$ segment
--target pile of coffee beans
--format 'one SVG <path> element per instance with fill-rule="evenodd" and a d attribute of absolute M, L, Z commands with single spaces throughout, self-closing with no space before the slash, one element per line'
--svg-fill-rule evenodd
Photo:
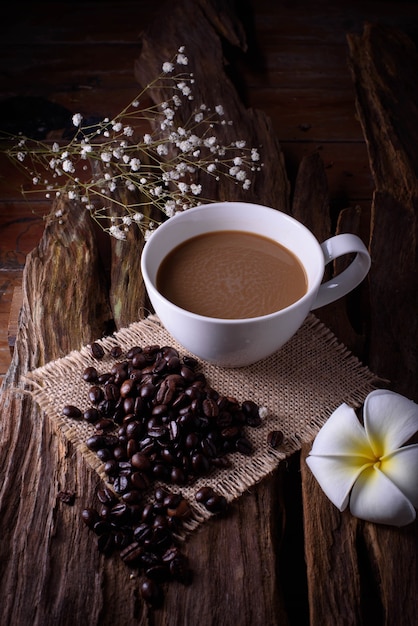
<path fill-rule="evenodd" d="M 144 347 L 134 346 L 124 354 L 118 345 L 109 352 L 115 363 L 108 371 L 98 373 L 106 361 L 106 355 L 100 343 L 92 343 L 91 354 L 99 362 L 97 367 L 88 366 L 81 377 L 88 384 L 87 395 L 90 406 L 85 410 L 69 404 L 62 408 L 66 417 L 83 420 L 93 424 L 96 432 L 85 443 L 103 462 L 109 485 L 98 492 L 99 506 L 83 510 L 82 516 L 85 523 L 98 536 L 98 549 L 106 555 L 118 550 L 123 561 L 144 575 L 141 591 L 143 599 L 155 607 L 162 603 L 161 583 L 174 579 L 186 584 L 191 583 L 191 572 L 186 557 L 181 552 L 177 541 L 182 525 L 191 515 L 191 506 L 178 490 L 209 474 L 217 468 L 228 468 L 230 453 L 253 454 L 253 445 L 246 435 L 246 427 L 258 427 L 261 423 L 259 408 L 251 399 L 240 403 L 234 398 L 217 393 L 199 370 L 197 360 L 188 356 L 181 358 L 177 350 L 170 346 L 149 345 Z M 226 498 L 207 485 L 196 492 L 195 499 L 213 514 L 223 514 L 227 508 Z M 155 487 L 163 482 L 167 488 Z"/>

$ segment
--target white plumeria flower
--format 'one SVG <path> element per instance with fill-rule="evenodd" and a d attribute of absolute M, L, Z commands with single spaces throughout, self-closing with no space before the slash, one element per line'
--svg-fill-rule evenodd
<path fill-rule="evenodd" d="M 306 461 L 327 496 L 341 512 L 349 505 L 352 515 L 370 522 L 400 526 L 414 522 L 418 505 L 418 444 L 405 445 L 418 430 L 418 405 L 405 397 L 387 390 L 377 390 L 370 393 L 365 400 L 363 409 L 364 427 L 359 421 L 353 409 L 344 404 L 337 408 L 316 436 L 311 452 Z"/>

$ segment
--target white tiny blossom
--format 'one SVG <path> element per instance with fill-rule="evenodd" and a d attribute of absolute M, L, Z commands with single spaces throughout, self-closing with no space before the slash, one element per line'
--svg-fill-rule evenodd
<path fill-rule="evenodd" d="M 58 143 L 56 142 L 54 142 L 52 146 L 52 152 L 57 153 L 60 151 L 60 147 Z"/>
<path fill-rule="evenodd" d="M 139 171 L 140 167 L 141 167 L 141 163 L 140 159 L 136 158 L 134 158 L 130 160 L 129 164 L 132 171 Z"/>
<path fill-rule="evenodd" d="M 244 190 L 248 190 L 251 186 L 251 181 L 248 179 L 246 179 L 243 184 L 242 186 Z"/>
<path fill-rule="evenodd" d="M 108 130 L 106 130 L 103 132 L 103 136 L 108 137 L 106 138 L 110 137 L 110 134 Z"/>
<path fill-rule="evenodd" d="M 152 136 L 149 134 L 145 134 L 143 138 L 144 143 L 147 145 L 151 144 L 152 142 Z"/>
<path fill-rule="evenodd" d="M 34 176 L 32 180 L 32 182 L 35 186 L 36 185 L 39 183 L 39 178 L 36 176 Z"/>
<path fill-rule="evenodd" d="M 123 133 L 124 135 L 129 137 L 133 135 L 134 133 L 134 132 L 131 126 L 126 126 L 125 128 L 124 126 Z"/>
<path fill-rule="evenodd" d="M 168 154 L 168 149 L 166 145 L 164 144 L 159 144 L 157 147 L 157 152 L 160 156 L 164 156 Z"/>
<path fill-rule="evenodd" d="M 215 108 L 216 113 L 220 116 L 223 116 L 224 114 L 224 110 L 222 105 L 217 105 Z"/>
<path fill-rule="evenodd" d="M 116 132 L 120 132 L 122 130 L 122 126 L 123 127 L 121 122 L 114 122 L 112 128 L 112 130 Z"/>
<path fill-rule="evenodd" d="M 55 213 L 55 215 L 57 218 L 62 217 L 63 213 L 61 209 L 58 209 Z"/>
<path fill-rule="evenodd" d="M 21 162 L 25 161 L 26 153 L 19 151 L 17 154 L 17 159 Z"/>
<path fill-rule="evenodd" d="M 166 74 L 170 73 L 174 70 L 174 66 L 173 63 L 169 62 L 165 62 L 164 64 L 163 62 L 162 70 L 164 74 Z"/>
<path fill-rule="evenodd" d="M 216 165 L 214 163 L 210 163 L 207 167 L 207 171 L 211 173 L 215 171 L 216 171 Z"/>
<path fill-rule="evenodd" d="M 81 114 L 79 113 L 77 113 L 73 115 L 72 120 L 74 126 L 79 127 L 81 124 L 83 118 Z"/>
<path fill-rule="evenodd" d="M 193 195 L 198 195 L 200 194 L 202 190 L 202 186 L 199 184 L 200 185 L 195 184 L 191 184 L 190 187 L 191 190 Z"/>
<path fill-rule="evenodd" d="M 179 53 L 177 56 L 177 63 L 180 65 L 188 65 L 188 58 L 183 53 Z"/>
<path fill-rule="evenodd" d="M 130 161 L 131 157 L 129 155 L 125 154 L 124 156 L 123 154 L 122 161 L 126 164 L 128 164 Z"/>
<path fill-rule="evenodd" d="M 181 193 L 187 193 L 189 189 L 189 187 L 186 183 L 182 182 L 179 182 L 178 184 L 178 188 Z"/>
<path fill-rule="evenodd" d="M 132 103 L 132 107 L 137 108 L 139 105 L 140 104 L 138 100 L 134 100 Z"/>
<path fill-rule="evenodd" d="M 141 213 L 137 212 L 133 215 L 133 220 L 138 223 L 142 221 L 144 217 L 145 216 Z"/>
<path fill-rule="evenodd" d="M 234 165 L 239 166 L 243 164 L 243 159 L 240 157 L 235 157 L 233 161 Z"/>
<path fill-rule="evenodd" d="M 258 149 L 252 148 L 251 151 L 251 160 L 254 161 L 258 161 L 260 158 L 260 156 L 257 150 Z"/>
<path fill-rule="evenodd" d="M 129 215 L 125 215 L 122 220 L 124 225 L 130 226 L 132 223 L 132 219 Z"/>
<path fill-rule="evenodd" d="M 119 226 L 113 225 L 109 228 L 109 231 L 110 235 L 119 240 L 124 240 L 126 239 L 126 235 L 124 231 L 120 230 Z"/>
<path fill-rule="evenodd" d="M 100 156 L 102 161 L 106 163 L 110 162 L 112 157 L 112 154 L 109 152 L 102 152 Z"/>
<path fill-rule="evenodd" d="M 75 169 L 73 164 L 70 159 L 66 159 L 63 163 L 62 165 L 63 169 L 64 172 L 71 173 L 75 172 Z"/>
<path fill-rule="evenodd" d="M 68 198 L 71 200 L 72 200 L 76 199 L 77 195 L 75 191 L 73 190 L 69 190 L 68 194 Z"/>

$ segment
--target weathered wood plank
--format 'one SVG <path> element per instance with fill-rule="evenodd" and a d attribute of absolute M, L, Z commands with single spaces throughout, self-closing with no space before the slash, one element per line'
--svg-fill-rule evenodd
<path fill-rule="evenodd" d="M 370 248 L 373 262 L 370 274 L 370 365 L 374 371 L 390 380 L 394 389 L 416 401 L 418 397 L 418 354 L 417 350 L 418 322 L 418 133 L 416 121 L 418 117 L 418 91 L 416 85 L 416 74 L 418 70 L 418 53 L 412 41 L 404 34 L 396 30 L 367 25 L 361 37 L 349 36 L 350 63 L 357 96 L 357 107 L 367 143 L 376 192 L 373 198 Z"/>

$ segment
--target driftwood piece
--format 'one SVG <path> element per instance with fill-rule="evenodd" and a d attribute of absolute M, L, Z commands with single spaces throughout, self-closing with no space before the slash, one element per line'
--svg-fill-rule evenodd
<path fill-rule="evenodd" d="M 143 303 L 140 289 L 128 289 L 133 275 L 137 278 L 140 249 L 136 240 L 123 246 L 114 245 L 112 254 L 105 258 L 106 273 L 101 260 L 109 251 L 81 206 L 62 206 L 64 223 L 53 222 L 46 227 L 41 243 L 28 257 L 23 280 L 23 303 L 12 365 L 4 381 L 1 398 L 2 428 L 0 458 L 0 570 L 1 574 L 0 603 L 3 623 L 42 626 L 53 624 L 94 624 L 107 625 L 190 623 L 212 624 L 215 613 L 220 623 L 261 624 L 287 623 L 286 610 L 280 583 L 280 539 L 285 517 L 277 498 L 280 488 L 277 475 L 273 475 L 239 501 L 226 520 L 214 520 L 190 539 L 189 556 L 197 571 L 196 580 L 191 587 L 173 585 L 167 592 L 167 608 L 153 613 L 139 597 L 137 578 L 131 579 L 129 570 L 118 557 L 107 559 L 100 555 L 93 537 L 80 520 L 81 509 L 94 504 L 98 478 L 34 404 L 24 388 L 22 377 L 30 370 L 79 348 L 118 326 L 130 322 Z M 207 75 L 203 85 L 215 104 L 222 102 L 237 126 L 224 129 L 224 139 L 236 139 L 236 133 L 245 133 L 249 144 L 266 146 L 265 169 L 259 186 L 240 199 L 270 203 L 284 210 L 288 210 L 288 187 L 282 156 L 268 119 L 255 111 L 248 112 L 242 107 L 230 81 L 224 77 L 220 38 L 226 36 L 234 46 L 241 28 L 233 18 L 219 20 L 217 12 L 211 3 L 175 3 L 165 32 L 161 23 L 143 40 L 144 60 L 151 74 L 165 57 L 160 36 L 171 50 L 184 43 L 199 69 L 202 62 Z M 220 198 L 236 198 L 236 185 L 226 183 L 209 191 Z M 70 507 L 57 497 L 60 491 L 75 493 L 75 505 Z M 227 587 L 233 590 L 233 598 L 224 591 Z"/>
<path fill-rule="evenodd" d="M 160 73 L 163 62 L 171 59 L 178 49 L 184 45 L 189 63 L 185 71 L 192 72 L 195 80 L 194 89 L 196 95 L 189 105 L 182 105 L 178 113 L 180 122 L 187 120 L 194 108 L 204 104 L 213 111 L 217 105 L 223 104 L 226 119 L 233 122 L 233 126 L 225 125 L 217 126 L 212 130 L 222 145 L 228 145 L 230 141 L 245 140 L 247 147 L 260 148 L 261 157 L 264 167 L 258 172 L 250 189 L 246 190 L 225 177 L 218 181 L 212 177 L 205 178 L 203 197 L 218 201 L 233 200 L 259 203 L 276 208 L 288 213 L 290 189 L 281 148 L 273 130 L 270 119 L 261 111 L 245 108 L 228 72 L 229 62 L 226 51 L 229 46 L 238 46 L 244 49 L 246 45 L 242 28 L 238 28 L 234 15 L 228 8 L 234 3 L 226 2 L 221 3 L 208 0 L 185 0 L 170 5 L 170 20 L 155 22 L 141 40 L 141 53 L 135 65 L 135 73 L 139 83 L 144 86 Z M 156 105 L 165 101 L 166 91 L 157 85 L 149 91 Z"/>
<path fill-rule="evenodd" d="M 396 30 L 370 25 L 366 25 L 362 36 L 348 35 L 351 70 L 356 90 L 357 108 L 367 145 L 376 190 L 373 198 L 370 249 L 372 260 L 370 276 L 370 366 L 379 375 L 389 379 L 393 388 L 414 400 L 418 401 L 418 353 L 417 348 L 418 326 L 418 203 L 418 92 L 416 82 L 418 67 L 417 49 L 406 35 Z"/>
<path fill-rule="evenodd" d="M 362 37 L 349 35 L 350 62 L 357 93 L 357 107 L 367 142 L 376 189 L 373 202 L 370 245 L 372 264 L 369 280 L 370 302 L 370 335 L 369 364 L 372 370 L 382 377 L 389 377 L 395 390 L 417 401 L 417 221 L 416 134 L 417 106 L 415 76 L 418 65 L 415 49 L 403 34 L 367 24 Z M 329 503 L 304 462 L 310 446 L 304 446 L 301 457 L 301 471 L 310 616 L 310 624 L 321 625 L 340 623 L 343 615 L 346 624 L 414 624 L 416 620 L 416 591 L 418 587 L 417 545 L 417 523 L 399 529 L 371 524 L 353 518 L 348 511 L 341 514 Z M 352 233 L 354 219 L 361 228 L 357 215 L 341 215 L 341 221 L 349 221 Z M 318 591 L 318 581 L 330 581 Z M 345 583 L 347 576 L 352 582 L 348 588 Z"/>
<path fill-rule="evenodd" d="M 303 159 L 300 164 L 296 179 L 292 205 L 292 215 L 307 227 L 321 243 L 335 234 L 347 232 L 362 236 L 360 225 L 360 208 L 345 209 L 339 213 L 336 227 L 334 232 L 332 225 L 327 181 L 325 168 L 319 153 L 315 152 Z M 314 312 L 356 356 L 364 360 L 364 332 L 365 320 L 368 316 L 367 309 L 368 303 L 363 301 L 367 286 L 367 280 L 350 294 L 339 300 Z M 350 260 L 343 257 L 325 269 L 324 279 L 329 280 L 331 276 L 341 272 Z"/>

